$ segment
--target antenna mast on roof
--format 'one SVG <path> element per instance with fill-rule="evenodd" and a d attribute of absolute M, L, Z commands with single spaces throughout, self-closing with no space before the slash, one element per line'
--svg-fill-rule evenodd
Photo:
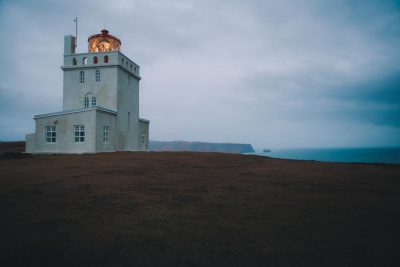
<path fill-rule="evenodd" d="M 75 19 L 72 21 L 74 21 L 76 25 L 76 29 L 75 42 L 75 48 L 77 48 L 77 41 L 78 27 L 78 19 L 76 16 Z"/>

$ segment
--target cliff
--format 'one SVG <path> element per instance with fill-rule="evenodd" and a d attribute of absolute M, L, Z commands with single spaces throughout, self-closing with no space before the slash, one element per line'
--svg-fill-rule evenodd
<path fill-rule="evenodd" d="M 223 143 L 215 143 L 199 142 L 177 141 L 158 141 L 150 140 L 150 151 L 187 151 L 210 152 L 216 152 L 239 153 L 250 153 L 255 152 L 251 144 L 245 144 Z"/>

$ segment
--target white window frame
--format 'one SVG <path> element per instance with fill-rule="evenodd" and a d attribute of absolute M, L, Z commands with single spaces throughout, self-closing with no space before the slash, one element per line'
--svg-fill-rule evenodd
<path fill-rule="evenodd" d="M 109 126 L 104 126 L 103 129 L 103 143 L 108 143 L 109 141 Z"/>
<path fill-rule="evenodd" d="M 74 125 L 74 142 L 77 143 L 84 143 L 85 141 L 85 126 L 83 125 Z"/>
<path fill-rule="evenodd" d="M 84 107 L 87 108 L 89 107 L 89 99 L 90 98 L 86 97 L 84 99 Z"/>
<path fill-rule="evenodd" d="M 45 140 L 46 144 L 55 144 L 56 142 L 56 126 L 45 126 Z"/>
<path fill-rule="evenodd" d="M 101 77 L 100 74 L 100 70 L 96 70 L 95 76 L 95 80 L 96 82 L 100 82 Z"/>
<path fill-rule="evenodd" d="M 97 101 L 96 97 L 93 96 L 91 99 L 91 106 L 94 107 L 97 105 Z"/>

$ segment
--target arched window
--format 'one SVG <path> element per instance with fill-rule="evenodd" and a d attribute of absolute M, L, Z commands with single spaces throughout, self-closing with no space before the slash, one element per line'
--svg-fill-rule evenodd
<path fill-rule="evenodd" d="M 75 58 L 74 57 L 72 61 L 73 65 L 77 65 L 77 59 Z"/>
<path fill-rule="evenodd" d="M 96 82 L 100 82 L 100 70 L 96 70 L 95 79 Z"/>
<path fill-rule="evenodd" d="M 91 102 L 93 108 L 94 107 L 96 106 L 96 97 L 92 97 L 92 104 Z"/>
<path fill-rule="evenodd" d="M 108 63 L 108 59 L 109 59 L 107 55 L 105 56 L 104 57 L 104 63 Z"/>
<path fill-rule="evenodd" d="M 84 71 L 80 71 L 80 83 L 84 83 L 85 81 L 85 75 Z"/>
<path fill-rule="evenodd" d="M 87 58 L 85 56 L 83 59 L 83 65 L 86 65 L 87 63 Z"/>
<path fill-rule="evenodd" d="M 90 98 L 86 97 L 84 99 L 84 107 L 87 108 L 89 107 L 89 99 Z"/>
<path fill-rule="evenodd" d="M 98 63 L 98 59 L 96 55 L 94 58 L 93 56 L 93 64 L 97 64 Z"/>

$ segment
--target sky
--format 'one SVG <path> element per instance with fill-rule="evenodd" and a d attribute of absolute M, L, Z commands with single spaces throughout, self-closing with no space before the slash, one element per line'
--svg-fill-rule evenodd
<path fill-rule="evenodd" d="M 150 120 L 150 139 L 166 141 L 177 140 L 215 142 L 250 143 L 256 148 L 355 147 L 400 146 L 400 1 L 378 1 L 262 0 L 131 0 L 109 1 L 0 0 L 0 87 L 0 141 L 23 140 L 26 134 L 34 132 L 34 115 L 62 111 L 62 71 L 64 35 L 75 34 L 74 18 L 78 16 L 78 53 L 87 52 L 87 38 L 104 28 L 122 40 L 121 51 L 141 67 L 140 96 L 140 116 Z"/>

